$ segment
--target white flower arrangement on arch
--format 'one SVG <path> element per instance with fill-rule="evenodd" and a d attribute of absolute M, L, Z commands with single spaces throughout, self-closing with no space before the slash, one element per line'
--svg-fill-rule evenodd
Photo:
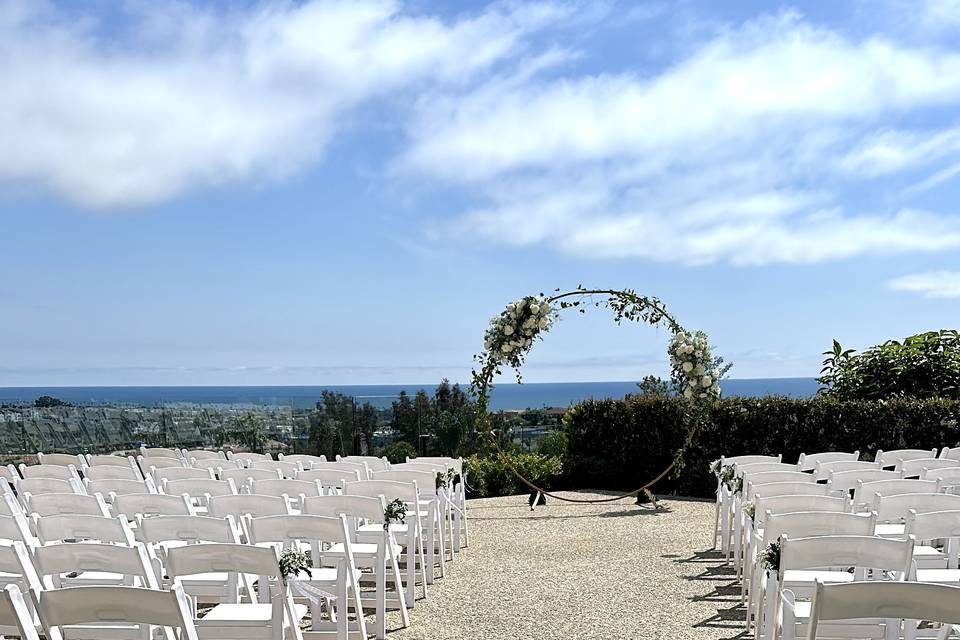
<path fill-rule="evenodd" d="M 500 314 L 491 318 L 490 325 L 485 334 L 484 341 L 484 349 L 490 360 L 499 363 L 504 363 L 518 370 L 522 363 L 523 354 L 527 352 L 541 332 L 549 330 L 555 319 L 555 313 L 548 299 L 542 295 L 526 296 L 508 304 Z"/>
<path fill-rule="evenodd" d="M 706 335 L 703 331 L 687 332 L 682 330 L 675 333 L 668 349 L 671 365 L 672 377 L 677 393 L 689 400 L 695 399 L 706 400 L 718 398 L 721 392 L 720 381 L 732 365 L 724 364 L 721 358 L 714 358 Z"/>

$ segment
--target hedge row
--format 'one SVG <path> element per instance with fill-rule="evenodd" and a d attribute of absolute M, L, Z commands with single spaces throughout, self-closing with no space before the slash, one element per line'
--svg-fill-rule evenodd
<path fill-rule="evenodd" d="M 782 397 L 738 398 L 721 399 L 710 407 L 706 423 L 685 458 L 684 467 L 657 485 L 655 492 L 707 497 L 712 495 L 716 484 L 708 469 L 709 462 L 723 455 L 782 453 L 786 462 L 795 461 L 801 452 L 859 449 L 868 460 L 877 449 L 956 447 L 960 441 L 960 400 L 940 400 L 839 401 L 827 398 L 791 399 Z M 686 434 L 681 403 L 678 399 L 640 396 L 619 400 L 588 401 L 572 407 L 563 421 L 569 444 L 562 474 L 554 484 L 571 488 L 633 489 L 656 476 L 668 465 Z"/>

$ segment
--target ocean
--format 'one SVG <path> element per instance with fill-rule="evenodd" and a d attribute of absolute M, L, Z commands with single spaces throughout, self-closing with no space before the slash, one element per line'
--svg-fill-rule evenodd
<path fill-rule="evenodd" d="M 100 404 L 142 406 L 154 406 L 178 404 L 228 405 L 266 405 L 304 408 L 313 406 L 325 389 L 353 396 L 377 406 L 387 406 L 402 390 L 412 395 L 419 389 L 432 390 L 433 385 L 397 384 L 391 385 L 256 386 L 244 386 L 74 387 L 0 387 L 0 403 L 31 402 L 39 396 L 48 395 L 74 404 L 95 405 Z M 585 399 L 619 398 L 638 391 L 636 382 L 590 382 L 498 384 L 491 394 L 490 409 L 497 410 L 552 407 L 565 407 Z M 813 378 L 726 379 L 721 385 L 724 396 L 757 397 L 771 395 L 795 397 L 808 397 L 815 394 L 818 386 Z"/>

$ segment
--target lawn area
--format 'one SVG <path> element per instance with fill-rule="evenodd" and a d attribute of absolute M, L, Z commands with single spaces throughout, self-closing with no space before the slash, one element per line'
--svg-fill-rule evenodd
<path fill-rule="evenodd" d="M 408 629 L 394 631 L 389 637 L 399 640 L 558 638 L 695 638 L 699 640 L 730 638 L 742 631 L 742 610 L 737 608 L 739 588 L 728 588 L 734 579 L 710 548 L 714 506 L 712 502 L 664 499 L 660 511 L 633 505 L 630 500 L 593 506 L 553 501 L 531 513 L 523 496 L 470 500 L 471 542 L 448 567 L 447 576 L 432 586 L 427 599 L 418 601 Z M 604 497 L 600 494 L 561 493 L 568 496 Z M 398 617 L 392 618 L 390 629 L 398 629 Z"/>

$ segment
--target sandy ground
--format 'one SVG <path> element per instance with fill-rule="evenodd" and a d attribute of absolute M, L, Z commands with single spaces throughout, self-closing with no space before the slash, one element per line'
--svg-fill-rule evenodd
<path fill-rule="evenodd" d="M 714 507 L 712 502 L 664 498 L 659 511 L 633 505 L 630 500 L 598 505 L 583 505 L 553 501 L 531 513 L 523 495 L 470 501 L 468 508 L 471 526 L 470 543 L 447 568 L 447 575 L 430 587 L 427 600 L 418 600 L 408 629 L 399 629 L 399 615 L 391 614 L 388 636 L 397 640 L 571 638 L 679 638 L 716 639 L 737 637 L 742 631 L 743 609 L 738 607 L 739 587 L 734 587 L 730 569 L 722 566 L 718 553 L 710 551 Z M 599 494 L 563 493 L 568 496 L 605 497 Z"/>

